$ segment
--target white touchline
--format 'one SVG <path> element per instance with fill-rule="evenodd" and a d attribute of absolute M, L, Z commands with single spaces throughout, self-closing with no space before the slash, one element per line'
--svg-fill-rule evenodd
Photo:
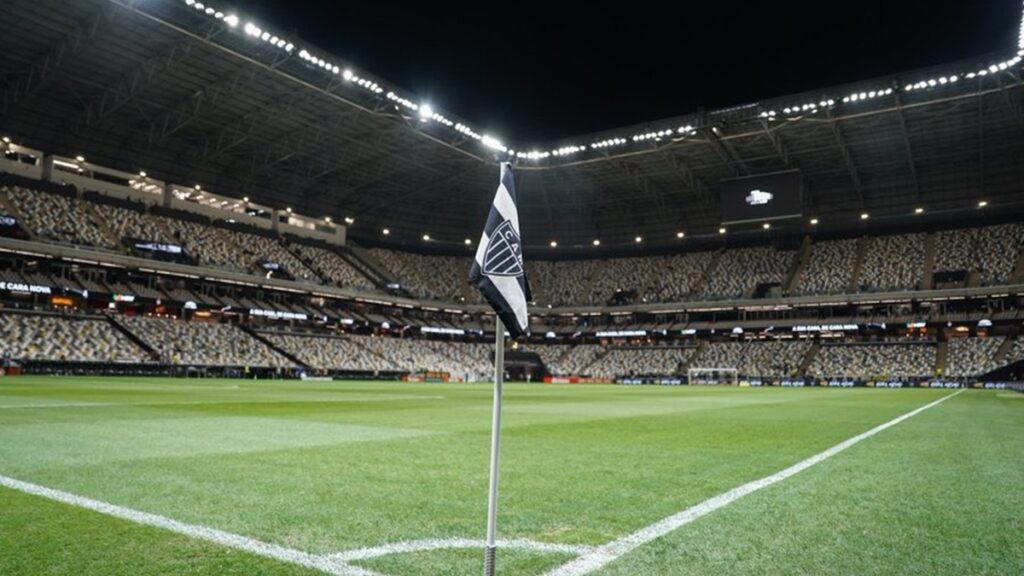
<path fill-rule="evenodd" d="M 0 485 L 8 488 L 141 524 L 160 528 L 190 537 L 281 561 L 297 564 L 337 576 L 380 576 L 375 572 L 347 564 L 345 561 L 325 555 L 317 555 L 283 547 L 235 534 L 203 526 L 185 523 L 162 516 L 144 512 L 96 500 L 26 482 L 0 475 Z"/>
<path fill-rule="evenodd" d="M 598 569 L 637 548 L 669 533 L 705 515 L 715 511 L 747 495 L 786 479 L 926 410 L 931 408 L 963 392 L 962 389 L 848 439 L 824 451 L 773 474 L 732 489 L 616 540 L 600 546 L 559 567 L 547 572 L 544 576 L 582 576 Z"/>

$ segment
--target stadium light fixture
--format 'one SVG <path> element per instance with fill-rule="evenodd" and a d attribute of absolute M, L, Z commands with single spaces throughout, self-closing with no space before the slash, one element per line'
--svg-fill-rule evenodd
<path fill-rule="evenodd" d="M 355 220 L 353 217 L 345 217 L 344 220 L 345 223 L 349 225 L 350 225 L 354 224 Z"/>
<path fill-rule="evenodd" d="M 426 121 L 432 118 L 434 112 L 432 108 L 429 104 L 421 104 L 418 108 L 418 114 L 421 120 L 422 121 Z"/>
<path fill-rule="evenodd" d="M 141 178 L 145 178 L 147 177 L 147 173 L 145 171 L 141 171 L 140 170 L 139 175 Z"/>
<path fill-rule="evenodd" d="M 984 200 L 980 200 L 982 201 L 979 201 L 978 206 L 979 208 L 983 208 L 987 206 L 988 205 L 988 201 Z"/>
<path fill-rule="evenodd" d="M 810 220 L 810 224 L 812 225 L 816 225 L 819 223 L 819 219 L 817 218 L 813 218 Z"/>
<path fill-rule="evenodd" d="M 866 220 L 869 218 L 869 214 L 866 212 L 860 214 L 860 219 L 862 220 Z"/>
<path fill-rule="evenodd" d="M 680 231 L 676 233 L 676 237 L 679 239 L 681 239 L 685 237 L 685 233 L 681 231 Z"/>
<path fill-rule="evenodd" d="M 386 236 L 390 234 L 390 230 L 388 228 L 384 228 L 383 230 L 382 228 L 382 234 Z"/>
<path fill-rule="evenodd" d="M 644 239 L 640 236 L 636 236 L 635 238 L 635 242 L 637 243 L 641 243 L 643 240 Z"/>
<path fill-rule="evenodd" d="M 720 227 L 718 231 L 720 235 L 721 234 L 725 234 L 727 230 L 726 229 L 725 227 Z"/>
<path fill-rule="evenodd" d="M 914 213 L 917 214 L 921 214 L 924 212 L 924 208 L 922 207 L 916 207 Z"/>
<path fill-rule="evenodd" d="M 286 212 L 290 214 L 291 212 L 292 214 L 292 208 L 290 207 L 286 207 Z"/>
<path fill-rule="evenodd" d="M 237 27 L 239 20 L 238 16 L 234 14 L 229 14 L 223 17 L 223 21 L 229 26 L 233 28 Z"/>
<path fill-rule="evenodd" d="M 598 239 L 594 239 L 593 241 L 593 245 L 595 246 L 599 246 L 600 244 L 600 240 Z"/>
<path fill-rule="evenodd" d="M 550 243 L 550 245 L 552 248 L 556 248 L 558 245 L 557 241 L 552 240 Z"/>
<path fill-rule="evenodd" d="M 770 223 L 766 222 L 764 224 L 763 222 L 762 228 L 766 230 L 770 229 L 771 225 Z"/>
<path fill-rule="evenodd" d="M 250 200 L 248 196 L 244 196 L 246 197 L 243 197 L 243 202 L 248 203 Z"/>
<path fill-rule="evenodd" d="M 85 162 L 85 158 L 81 155 L 79 155 L 75 158 L 78 163 L 80 163 Z"/>
<path fill-rule="evenodd" d="M 467 245 L 467 246 L 472 244 L 472 243 L 471 239 L 467 238 L 464 239 L 464 244 Z"/>
<path fill-rule="evenodd" d="M 331 218 L 332 217 L 328 216 L 324 219 L 326 223 L 330 224 L 331 222 Z"/>
<path fill-rule="evenodd" d="M 423 241 L 430 241 L 431 238 L 430 237 L 428 234 L 424 234 L 422 237 Z"/>
<path fill-rule="evenodd" d="M 12 142 L 11 141 L 10 137 L 6 136 L 3 137 L 3 142 L 8 144 Z"/>

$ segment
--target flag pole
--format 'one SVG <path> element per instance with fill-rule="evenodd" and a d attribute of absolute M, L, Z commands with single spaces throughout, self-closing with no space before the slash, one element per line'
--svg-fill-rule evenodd
<path fill-rule="evenodd" d="M 496 524 L 501 423 L 502 389 L 504 374 L 504 353 L 505 327 L 500 317 L 496 316 L 495 331 L 495 347 L 493 405 L 488 511 L 485 559 L 485 576 L 495 576 L 495 558 Z"/>

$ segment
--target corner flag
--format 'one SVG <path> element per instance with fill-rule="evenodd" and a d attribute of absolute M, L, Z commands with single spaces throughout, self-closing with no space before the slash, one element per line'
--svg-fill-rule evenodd
<path fill-rule="evenodd" d="M 510 163 L 501 163 L 500 180 L 469 276 L 469 282 L 476 286 L 501 319 L 513 338 L 529 333 L 529 323 L 527 304 L 532 298 L 525 273 L 513 175 Z"/>

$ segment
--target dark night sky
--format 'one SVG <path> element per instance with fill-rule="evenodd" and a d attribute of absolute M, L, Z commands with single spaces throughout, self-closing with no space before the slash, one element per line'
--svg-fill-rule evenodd
<path fill-rule="evenodd" d="M 277 29 L 290 31 L 361 69 L 393 83 L 488 132 L 510 141 L 542 142 L 692 112 L 825 87 L 998 51 L 1006 55 L 1015 47 L 1021 12 L 1020 0 L 937 0 L 925 2 L 863 0 L 858 2 L 615 2 L 615 9 L 565 3 L 420 3 L 255 0 L 238 4 L 239 11 Z"/>

